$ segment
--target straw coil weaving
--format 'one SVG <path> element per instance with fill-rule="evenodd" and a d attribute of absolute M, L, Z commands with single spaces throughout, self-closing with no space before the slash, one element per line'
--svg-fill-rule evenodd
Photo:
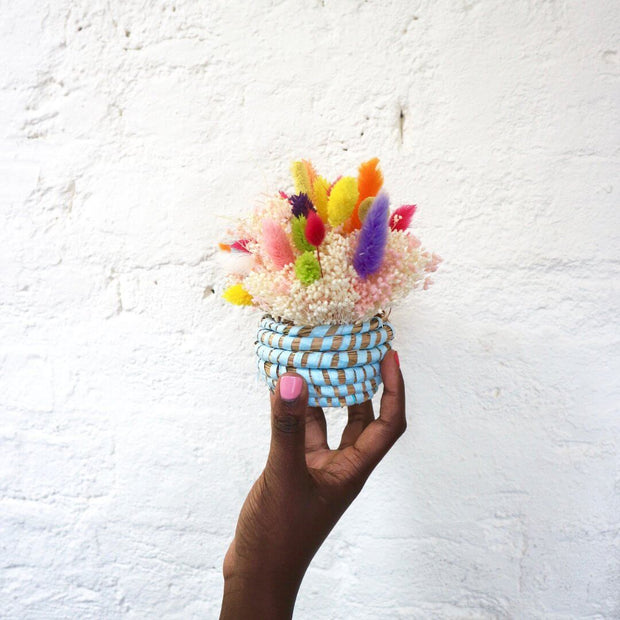
<path fill-rule="evenodd" d="M 273 392 L 278 377 L 288 371 L 298 372 L 308 384 L 310 406 L 334 407 L 358 404 L 372 398 L 381 383 L 380 362 L 390 348 L 393 332 L 391 325 L 380 316 L 376 316 L 367 321 L 341 325 L 300 326 L 277 321 L 268 315 L 262 319 L 257 336 L 256 347 L 259 373 Z"/>

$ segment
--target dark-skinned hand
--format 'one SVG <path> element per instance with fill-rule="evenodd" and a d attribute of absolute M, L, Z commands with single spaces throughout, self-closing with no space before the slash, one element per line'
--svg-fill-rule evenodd
<path fill-rule="evenodd" d="M 234 538 L 225 557 L 223 570 L 225 582 L 221 620 L 270 619 L 291 618 L 299 586 L 310 561 L 338 520 L 361 490 L 369 475 L 406 428 L 404 384 L 396 352 L 390 350 L 381 363 L 383 386 L 379 417 L 375 420 L 371 400 L 348 408 L 348 421 L 337 450 L 330 450 L 327 442 L 325 417 L 321 408 L 308 406 L 308 392 L 306 382 L 296 373 L 287 373 L 280 378 L 271 399 L 271 446 L 265 469 L 253 486 L 241 510 Z"/>

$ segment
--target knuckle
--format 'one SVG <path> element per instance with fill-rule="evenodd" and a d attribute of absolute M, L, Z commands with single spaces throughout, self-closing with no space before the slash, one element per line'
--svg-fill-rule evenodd
<path fill-rule="evenodd" d="M 300 419 L 296 416 L 289 414 L 285 413 L 283 414 L 279 414 L 274 416 L 274 425 L 277 430 L 284 433 L 289 434 L 297 433 L 300 429 Z"/>
<path fill-rule="evenodd" d="M 406 419 L 404 413 L 391 419 L 385 421 L 383 427 L 386 435 L 391 436 L 397 438 L 404 434 L 407 427 Z"/>

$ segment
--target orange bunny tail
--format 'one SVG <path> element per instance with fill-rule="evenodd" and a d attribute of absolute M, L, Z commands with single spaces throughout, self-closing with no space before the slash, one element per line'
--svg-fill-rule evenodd
<path fill-rule="evenodd" d="M 379 159 L 375 157 L 364 163 L 359 166 L 358 181 L 359 202 L 368 197 L 378 196 L 377 195 L 383 184 L 383 173 L 378 169 Z"/>
<path fill-rule="evenodd" d="M 362 227 L 362 223 L 359 216 L 359 206 L 364 199 L 376 196 L 383 185 L 383 174 L 378 168 L 379 158 L 375 157 L 360 165 L 358 171 L 358 200 L 356 205 L 350 218 L 345 225 L 345 232 L 349 233 Z"/>

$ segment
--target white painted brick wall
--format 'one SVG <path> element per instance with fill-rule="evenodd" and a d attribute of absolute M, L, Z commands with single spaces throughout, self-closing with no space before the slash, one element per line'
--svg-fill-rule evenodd
<path fill-rule="evenodd" d="M 266 393 L 255 382 L 253 351 L 256 315 L 231 310 L 205 291 L 217 280 L 214 246 L 229 216 L 246 213 L 257 194 L 287 186 L 289 160 L 304 155 L 328 174 L 353 170 L 362 159 L 379 155 L 393 199 L 419 203 L 415 226 L 425 243 L 445 257 L 434 288 L 393 313 L 406 376 L 410 426 L 316 558 L 299 593 L 298 618 L 590 618 L 620 618 L 619 329 L 619 202 L 620 14 L 616 0 L 283 1 L 119 0 L 0 1 L 0 209 L 0 616 L 8 618 L 216 618 L 220 603 L 222 559 L 242 501 L 265 460 L 269 431 Z M 342 427 L 342 414 L 332 413 L 331 429 Z"/>

